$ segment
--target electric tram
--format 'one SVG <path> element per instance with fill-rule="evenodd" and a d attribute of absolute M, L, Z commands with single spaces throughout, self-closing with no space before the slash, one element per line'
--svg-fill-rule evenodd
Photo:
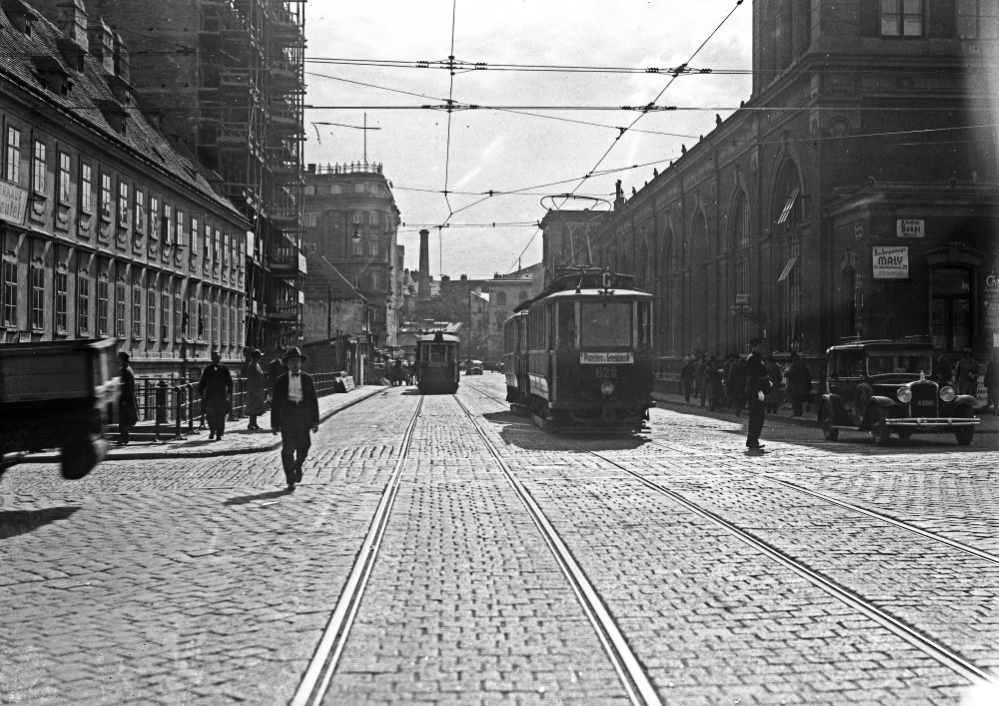
<path fill-rule="evenodd" d="M 424 394 L 433 394 L 437 393 L 452 394 L 458 390 L 460 374 L 459 368 L 460 350 L 460 340 L 456 335 L 438 332 L 419 335 L 417 339 L 416 366 L 418 381 L 418 390 Z"/>
<path fill-rule="evenodd" d="M 633 277 L 590 268 L 562 272 L 538 297 L 520 304 L 504 325 L 505 369 L 508 401 L 513 412 L 531 416 L 535 424 L 550 432 L 575 433 L 595 430 L 636 432 L 645 427 L 653 401 L 654 361 L 652 342 L 652 295 L 633 288 Z"/>

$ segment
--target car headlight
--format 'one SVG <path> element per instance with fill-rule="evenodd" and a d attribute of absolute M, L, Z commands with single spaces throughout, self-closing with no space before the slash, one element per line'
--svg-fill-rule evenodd
<path fill-rule="evenodd" d="M 941 389 L 939 394 L 941 399 L 946 402 L 950 402 L 954 400 L 956 396 L 956 392 L 954 388 L 950 386 L 946 386 Z"/>
<path fill-rule="evenodd" d="M 606 396 L 610 396 L 614 391 L 614 386 L 612 382 L 609 381 L 605 381 L 601 384 L 600 389 L 601 393 Z"/>
<path fill-rule="evenodd" d="M 911 389 L 907 386 L 902 386 L 897 391 L 897 396 L 898 400 L 902 403 L 909 403 L 912 398 L 912 393 Z"/>

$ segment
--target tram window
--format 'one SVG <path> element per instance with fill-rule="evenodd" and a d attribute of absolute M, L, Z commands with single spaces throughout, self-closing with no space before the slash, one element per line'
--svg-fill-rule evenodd
<path fill-rule="evenodd" d="M 451 349 L 443 345 L 435 344 L 430 347 L 430 361 L 440 363 L 447 362 L 450 356 L 448 354 Z"/>
<path fill-rule="evenodd" d="M 647 302 L 637 302 L 638 338 L 638 344 L 639 348 L 650 348 L 652 332 L 651 327 L 651 305 Z"/>
<path fill-rule="evenodd" d="M 580 304 L 581 334 L 582 347 L 609 346 L 630 346 L 632 342 L 632 302 L 594 303 L 585 302 Z"/>
<path fill-rule="evenodd" d="M 562 302 L 558 304 L 558 345 L 563 348 L 567 347 L 574 348 L 576 344 L 575 302 Z"/>

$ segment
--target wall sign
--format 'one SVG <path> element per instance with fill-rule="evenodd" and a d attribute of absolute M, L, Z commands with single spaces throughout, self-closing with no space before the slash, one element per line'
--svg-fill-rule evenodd
<path fill-rule="evenodd" d="M 5 180 L 0 180 L 0 220 L 20 225 L 24 222 L 28 197 L 28 190 Z"/>
<path fill-rule="evenodd" d="M 921 219 L 897 219 L 897 237 L 902 238 L 924 238 L 925 234 L 925 221 Z"/>
<path fill-rule="evenodd" d="M 909 279 L 909 246 L 873 246 L 872 250 L 873 268 L 873 279 Z"/>
<path fill-rule="evenodd" d="M 999 271 L 992 271 L 985 278 L 984 302 L 985 312 L 985 321 L 987 330 L 992 334 L 993 347 L 999 348 Z"/>

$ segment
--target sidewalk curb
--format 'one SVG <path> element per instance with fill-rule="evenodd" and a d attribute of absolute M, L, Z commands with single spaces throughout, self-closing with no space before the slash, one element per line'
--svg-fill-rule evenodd
<path fill-rule="evenodd" d="M 690 414 L 694 414 L 716 418 L 731 419 L 734 415 L 729 411 L 718 410 L 712 413 L 706 406 L 702 407 L 697 403 L 682 401 L 675 401 L 660 393 L 653 393 L 653 398 L 659 408 L 672 408 Z M 798 417 L 786 416 L 768 413 L 766 417 L 767 422 L 774 421 L 786 422 L 793 425 L 811 428 L 819 428 L 818 421 L 809 417 Z M 733 418 L 744 422 L 749 418 L 745 415 Z"/>
<path fill-rule="evenodd" d="M 242 455 L 271 451 L 281 447 L 280 435 L 262 445 L 250 447 L 212 450 L 207 449 L 173 450 L 167 449 L 127 451 L 107 456 L 103 462 L 189 458 L 204 458 L 208 457 Z M 374 396 L 385 393 L 388 388 L 378 386 L 355 397 L 341 406 L 330 409 L 320 414 L 320 425 L 336 414 Z M 48 451 L 21 457 L 17 463 L 59 463 L 60 455 L 59 451 Z"/>
<path fill-rule="evenodd" d="M 671 399 L 670 396 L 659 393 L 653 393 L 653 398 L 658 406 L 662 408 L 670 408 L 685 413 L 714 418 L 731 419 L 733 415 L 728 411 L 720 411 L 710 412 L 707 407 L 700 407 L 699 403 L 695 403 Z M 810 416 L 795 417 L 779 415 L 768 413 L 766 417 L 766 422 L 778 421 L 804 427 L 816 429 L 821 429 L 817 419 Z M 998 434 L 999 430 L 987 428 L 976 428 L 976 434 Z M 734 418 L 736 419 L 745 420 L 746 416 Z M 982 418 L 979 413 L 978 418 Z"/>

